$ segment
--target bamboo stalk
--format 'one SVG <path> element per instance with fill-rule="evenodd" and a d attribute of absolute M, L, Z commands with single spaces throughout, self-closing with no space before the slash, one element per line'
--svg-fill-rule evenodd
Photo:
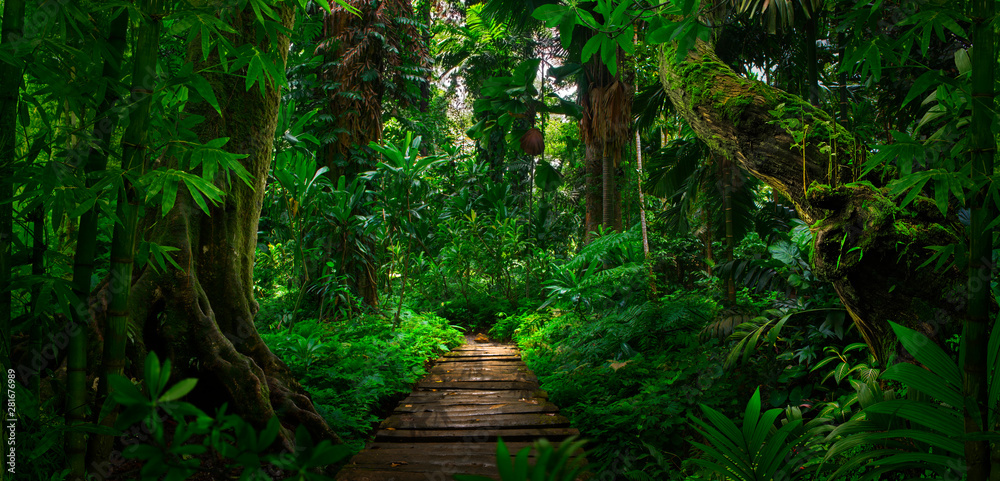
<path fill-rule="evenodd" d="M 972 180 L 978 184 L 983 183 L 972 196 L 968 274 L 968 307 L 963 332 L 964 361 L 963 366 L 963 393 L 967 400 L 964 409 L 964 427 L 966 433 L 975 433 L 987 429 L 988 415 L 987 381 L 989 370 L 987 363 L 987 346 L 990 328 L 990 288 L 993 241 L 993 231 L 985 228 L 997 214 L 988 196 L 989 183 L 984 181 L 994 173 L 994 161 L 997 145 L 991 130 L 996 58 L 994 32 L 990 24 L 995 12 L 995 0 L 974 0 L 972 7 L 972 38 L 974 47 L 972 51 L 972 103 L 971 142 Z M 989 479 L 1000 479 L 1000 472 L 991 474 L 990 445 L 988 441 L 964 441 L 968 481 L 985 481 Z"/>
<path fill-rule="evenodd" d="M 128 124 L 122 138 L 122 168 L 126 173 L 119 191 L 116 212 L 119 222 L 115 224 L 112 238 L 110 278 L 110 288 L 112 295 L 109 305 L 103 352 L 103 375 L 121 374 L 125 363 L 126 329 L 128 317 L 128 303 L 131 285 L 137 221 L 138 205 L 141 200 L 130 178 L 142 173 L 147 155 L 146 139 L 155 77 L 150 73 L 155 72 L 157 62 L 163 0 L 144 0 L 142 4 L 143 20 L 137 31 L 134 53 L 131 93 L 131 110 Z M 113 411 L 103 420 L 103 424 L 113 424 L 117 414 Z M 101 443 L 109 442 L 109 438 L 100 436 Z M 108 396 L 114 391 L 108 387 Z"/>
<path fill-rule="evenodd" d="M 90 173 L 103 171 L 106 167 L 110 153 L 108 145 L 116 125 L 117 115 L 112 115 L 112 110 L 119 99 L 114 87 L 121 80 L 122 60 L 126 42 L 125 38 L 128 24 L 128 13 L 123 9 L 111 22 L 107 40 L 110 57 L 105 59 L 101 74 L 105 84 L 103 97 L 98 109 L 93 130 L 94 145 L 91 149 L 82 167 L 89 189 L 97 183 L 89 178 Z M 74 256 L 72 286 L 79 303 L 72 311 L 72 320 L 78 327 L 71 331 L 70 358 L 74 359 L 75 375 L 80 377 L 74 380 L 75 384 L 86 383 L 85 373 L 79 368 L 86 368 L 75 363 L 86 362 L 88 310 L 88 301 L 97 243 L 99 209 L 96 205 L 80 216 L 79 227 L 77 234 L 77 249 Z M 97 419 L 106 394 L 106 380 L 102 377 L 94 414 Z M 72 433 L 74 446 L 82 443 L 87 446 L 85 439 L 74 439 L 84 437 L 82 433 Z M 90 451 L 85 459 L 92 460 L 99 440 L 88 446 Z M 82 404 L 86 399 L 81 399 L 74 404 Z"/>
<path fill-rule="evenodd" d="M 13 199 L 14 193 L 13 172 L 16 159 L 16 127 L 20 88 L 23 76 L 21 68 L 5 62 L 0 62 L 0 339 L 0 362 L 4 368 L 10 368 L 10 328 L 12 305 L 10 285 L 13 266 L 12 257 L 13 224 Z M 6 45 L 15 41 L 23 32 L 25 9 L 25 0 L 7 0 L 4 6 L 2 31 L 0 31 L 0 44 Z"/>

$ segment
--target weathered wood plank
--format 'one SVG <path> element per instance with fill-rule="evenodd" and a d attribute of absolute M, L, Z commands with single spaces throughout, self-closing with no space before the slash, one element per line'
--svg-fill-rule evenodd
<path fill-rule="evenodd" d="M 423 390 L 418 390 L 413 392 L 401 402 L 404 404 L 421 403 L 464 404 L 494 404 L 500 402 L 507 402 L 541 400 L 547 399 L 547 395 L 544 391 L 510 390 L 483 391 L 477 390 L 441 390 L 437 391 Z"/>
<path fill-rule="evenodd" d="M 391 481 L 452 481 L 452 474 L 473 474 L 449 469 L 443 469 L 433 472 L 409 472 L 397 471 L 390 469 L 372 469 L 367 467 L 353 466 L 348 465 L 341 469 L 336 478 L 339 481 L 376 481 L 380 480 Z M 499 479 L 498 475 L 496 473 L 484 475 L 495 479 Z"/>
<path fill-rule="evenodd" d="M 443 429 L 515 428 L 554 427 L 562 427 L 569 426 L 569 419 L 555 413 L 520 413 L 516 414 L 490 413 L 461 414 L 448 411 L 394 414 L 380 424 L 380 429 L 428 429 L 432 430 Z"/>
<path fill-rule="evenodd" d="M 501 389 L 524 390 L 529 390 L 538 387 L 537 382 L 527 381 L 442 381 L 432 382 L 420 381 L 416 386 L 417 389 L 439 390 L 443 389 L 478 390 L 496 390 Z"/>
<path fill-rule="evenodd" d="M 492 428 L 461 430 L 439 429 L 419 429 L 379 430 L 375 436 L 376 441 L 391 442 L 407 442 L 428 441 L 432 442 L 451 441 L 487 441 L 494 442 L 499 438 L 514 441 L 529 441 L 544 437 L 548 439 L 563 439 L 569 436 L 578 435 L 579 431 L 574 428 L 561 427 L 531 428 L 515 428 Z"/>
<path fill-rule="evenodd" d="M 504 402 L 493 404 L 455 404 L 445 405 L 424 403 L 410 404 L 402 404 L 396 407 L 394 413 L 401 413 L 446 412 L 454 414 L 507 414 L 553 412 L 558 412 L 558 407 L 549 402 L 532 403 L 517 401 L 512 402 Z"/>
<path fill-rule="evenodd" d="M 456 371 L 454 372 L 439 374 L 430 374 L 424 377 L 422 381 L 426 383 L 430 382 L 477 381 L 508 381 L 531 382 L 537 382 L 537 378 L 532 374 L 516 372 L 511 373 L 507 373 L 487 371 Z"/>

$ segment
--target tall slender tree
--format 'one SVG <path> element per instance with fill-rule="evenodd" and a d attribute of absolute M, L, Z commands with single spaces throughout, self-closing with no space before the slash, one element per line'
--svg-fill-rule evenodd
<path fill-rule="evenodd" d="M 112 240 L 112 292 L 116 293 L 111 302 L 110 318 L 105 331 L 98 402 L 95 406 L 102 406 L 108 392 L 107 375 L 121 373 L 124 365 L 125 339 L 124 327 L 127 320 L 127 298 L 131 281 L 136 212 L 129 212 L 137 201 L 132 184 L 126 177 L 123 181 L 123 190 L 118 193 L 118 218 L 122 223 L 116 224 Z M 127 171 L 137 167 L 136 160 L 145 154 L 144 147 L 151 97 L 148 93 L 152 86 L 143 84 L 141 79 L 149 79 L 145 73 L 155 66 L 159 36 L 159 5 L 150 2 L 143 5 L 144 19 L 137 33 L 137 42 L 133 56 L 133 78 L 130 100 L 134 101 L 133 110 L 129 117 L 129 126 L 122 140 L 123 150 L 129 156 L 123 158 L 122 169 Z M 94 143 L 82 168 L 88 187 L 93 187 L 96 181 L 89 175 L 106 169 L 111 150 L 110 141 L 116 122 L 115 108 L 117 103 L 128 24 L 128 13 L 124 9 L 112 19 L 107 39 L 109 55 L 105 58 L 101 74 L 104 83 L 104 95 L 98 107 L 93 132 Z M 74 257 L 73 286 L 80 303 L 73 311 L 73 322 L 78 323 L 71 349 L 70 359 L 77 359 L 86 353 L 89 318 L 87 311 L 96 250 L 99 214 L 99 209 L 96 205 L 81 215 L 77 235 L 77 250 Z M 89 443 L 88 460 L 104 459 L 110 453 L 112 437 L 101 434 Z M 113 426 L 116 417 L 113 413 L 105 418 L 95 420 L 107 426 Z M 74 458 L 79 455 L 76 444 L 84 434 L 73 433 Z M 95 417 L 99 417 L 102 409 L 95 409 Z M 84 366 L 74 366 L 75 370 L 85 370 Z"/>
<path fill-rule="evenodd" d="M 970 153 L 972 168 L 972 179 L 976 187 L 971 202 L 967 281 L 968 305 L 964 324 L 963 393 L 969 401 L 964 406 L 964 431 L 969 434 L 989 429 L 988 380 L 990 370 L 987 349 L 992 324 L 990 309 L 991 290 L 989 286 L 996 266 L 993 261 L 994 230 L 988 227 L 997 216 L 994 202 L 990 198 L 990 179 L 995 173 L 994 163 L 997 152 L 997 140 L 991 128 L 997 117 L 995 108 L 996 30 L 991 23 L 996 19 L 996 0 L 973 0 L 971 9 L 972 27 L 972 112 Z M 1000 479 L 1000 472 L 990 472 L 1000 466 L 991 466 L 990 442 L 983 440 L 966 440 L 965 452 L 969 481 L 985 481 L 989 479 Z"/>
<path fill-rule="evenodd" d="M 5 367 L 10 367 L 10 344 L 12 299 L 10 282 L 13 268 L 12 254 L 13 226 L 14 170 L 17 158 L 16 145 L 16 126 L 18 114 L 19 93 L 23 80 L 23 68 L 17 59 L 14 63 L 0 62 L 0 339 L 0 362 Z M 7 0 L 4 5 L 2 29 L 0 33 L 0 47 L 11 47 L 10 52 L 16 54 L 17 45 L 23 36 L 25 8 L 25 0 Z"/>

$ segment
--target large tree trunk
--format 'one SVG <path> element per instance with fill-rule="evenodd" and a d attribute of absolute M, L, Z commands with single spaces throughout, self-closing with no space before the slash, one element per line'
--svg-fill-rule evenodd
<path fill-rule="evenodd" d="M 202 142 L 222 137 L 230 137 L 226 150 L 248 156 L 240 161 L 253 178 L 250 187 L 235 178 L 228 185 L 221 175 L 217 182 L 227 193 L 222 205 L 210 207 L 208 215 L 200 210 L 182 185 L 173 208 L 162 220 L 153 213 L 139 223 L 146 240 L 179 249 L 172 254 L 180 269 L 153 270 L 147 267 L 137 272 L 129 301 L 129 314 L 142 336 L 137 336 L 137 354 L 153 351 L 174 360 L 177 377 L 199 377 L 198 387 L 190 395 L 192 401 L 205 405 L 228 403 L 231 410 L 261 429 L 276 414 L 282 423 L 282 438 L 287 448 L 292 448 L 292 431 L 302 423 L 317 442 L 326 438 L 339 442 L 288 369 L 263 343 L 252 320 L 259 307 L 253 297 L 253 268 L 259 216 L 272 155 L 272 147 L 281 93 L 270 84 L 263 96 L 256 85 L 247 92 L 242 75 L 207 74 L 220 103 L 222 115 L 204 103 L 191 106 L 190 112 L 206 117 L 196 128 Z M 256 37 L 254 12 L 247 10 L 232 20 L 234 45 L 252 43 Z M 202 63 L 199 39 L 192 44 L 189 58 L 197 62 L 197 69 L 218 64 L 214 53 Z M 260 46 L 287 55 L 289 38 L 281 36 L 276 44 Z M 288 7 L 278 9 L 282 25 L 292 28 L 294 11 Z"/>
<path fill-rule="evenodd" d="M 682 114 L 700 138 L 718 154 L 732 160 L 792 201 L 800 217 L 811 225 L 815 240 L 814 273 L 831 282 L 870 347 L 882 361 L 893 338 L 887 322 L 891 320 L 911 326 L 933 336 L 951 324 L 957 309 L 953 297 L 948 295 L 956 285 L 957 271 L 935 272 L 930 268 L 918 269 L 930 253 L 925 246 L 952 244 L 958 238 L 945 219 L 939 217 L 931 203 L 919 200 L 914 204 L 915 216 L 906 215 L 881 191 L 867 184 L 844 184 L 838 179 L 827 179 L 829 156 L 820 152 L 819 143 L 835 141 L 836 148 L 852 145 L 851 135 L 829 117 L 800 98 L 760 83 L 739 76 L 718 59 L 711 44 L 699 40 L 683 61 L 675 63 L 673 46 L 661 52 L 660 78 L 677 111 Z M 782 103 L 791 118 L 801 119 L 809 126 L 806 149 L 793 148 L 793 137 L 772 113 Z M 845 163 L 852 152 L 838 150 L 836 158 Z"/>

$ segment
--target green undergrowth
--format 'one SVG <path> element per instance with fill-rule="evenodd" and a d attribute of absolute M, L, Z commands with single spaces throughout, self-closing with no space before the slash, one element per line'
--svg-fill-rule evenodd
<path fill-rule="evenodd" d="M 557 310 L 529 311 L 501 318 L 491 331 L 494 337 L 513 340 L 523 349 L 523 359 L 539 378 L 543 388 L 586 438 L 595 441 L 589 460 L 617 477 L 633 479 L 665 479 L 680 475 L 691 450 L 688 440 L 691 434 L 687 413 L 696 411 L 699 402 L 729 413 L 738 405 L 733 376 L 726 375 L 722 366 L 726 352 L 716 341 L 698 342 L 698 330 L 719 310 L 714 301 L 702 296 L 673 295 L 632 307 L 595 313 Z"/>
<path fill-rule="evenodd" d="M 361 316 L 349 322 L 326 323 L 311 319 L 298 322 L 290 327 L 262 334 L 264 341 L 289 367 L 310 394 L 317 409 L 337 434 L 356 450 L 361 450 L 373 426 L 379 422 L 384 411 L 399 401 L 426 372 L 425 366 L 428 361 L 465 342 L 463 334 L 445 319 L 433 314 L 415 314 L 404 310 L 400 324 L 394 329 L 391 320 L 371 315 Z"/>

